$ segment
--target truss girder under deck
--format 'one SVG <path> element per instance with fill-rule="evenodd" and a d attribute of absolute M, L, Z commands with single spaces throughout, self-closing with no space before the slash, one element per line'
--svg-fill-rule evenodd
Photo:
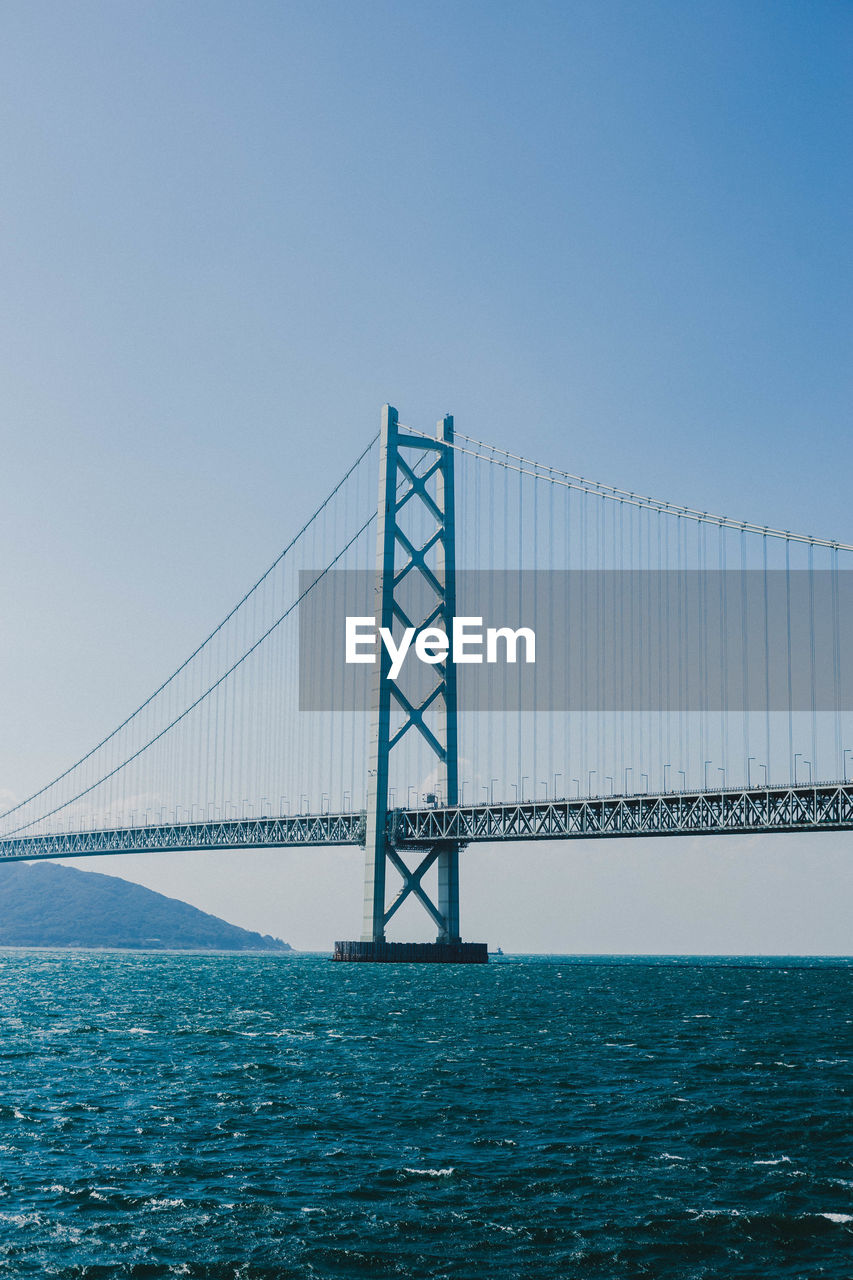
<path fill-rule="evenodd" d="M 733 789 L 711 792 L 647 794 L 563 800 L 395 811 L 393 837 L 398 846 L 426 846 L 440 840 L 456 840 L 463 844 L 489 841 L 615 838 L 845 830 L 853 829 L 853 782 L 757 789 Z"/>
<path fill-rule="evenodd" d="M 607 797 L 541 802 L 394 810 L 387 817 L 387 848 L 391 862 L 399 872 L 400 852 L 426 850 L 426 856 L 413 871 L 406 865 L 401 892 L 385 913 L 385 923 L 446 848 L 470 843 L 580 839 L 819 832 L 853 830 L 853 782 L 810 786 Z M 367 814 L 360 812 L 170 823 L 14 837 L 0 839 L 0 861 L 148 852 L 239 849 L 281 847 L 364 846 Z"/>

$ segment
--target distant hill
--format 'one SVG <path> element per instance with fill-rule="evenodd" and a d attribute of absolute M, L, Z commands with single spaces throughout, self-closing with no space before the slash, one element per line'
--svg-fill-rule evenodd
<path fill-rule="evenodd" d="M 0 945 L 51 947 L 112 947 L 136 949 L 185 949 L 291 951 L 290 945 L 278 939 L 240 928 L 192 906 L 117 877 L 74 869 L 51 862 L 0 864 Z"/>

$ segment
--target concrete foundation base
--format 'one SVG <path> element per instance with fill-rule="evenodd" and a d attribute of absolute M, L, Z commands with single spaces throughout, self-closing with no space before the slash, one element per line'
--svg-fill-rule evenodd
<path fill-rule="evenodd" d="M 371 963 L 426 963 L 483 964 L 488 962 L 487 943 L 419 943 L 356 941 L 336 941 L 333 959 L 337 961 Z"/>

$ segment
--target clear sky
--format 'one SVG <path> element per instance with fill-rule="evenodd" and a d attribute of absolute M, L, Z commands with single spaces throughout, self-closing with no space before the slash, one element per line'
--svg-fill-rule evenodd
<path fill-rule="evenodd" d="M 0 9 L 0 145 L 3 153 L 0 252 L 0 419 L 2 423 L 0 789 L 18 797 L 77 756 L 142 698 L 228 609 L 329 487 L 329 463 L 356 456 L 388 400 L 413 424 L 453 411 L 460 429 L 598 479 L 705 509 L 853 542 L 850 482 L 853 9 L 841 0 L 452 2 L 50 3 L 6 0 Z M 850 937 L 838 903 L 850 900 L 853 845 L 850 838 L 616 846 L 465 855 L 464 930 L 520 950 L 846 950 Z M 246 855 L 237 878 L 228 856 L 80 864 L 124 874 L 306 947 L 359 933 L 360 855 Z"/>

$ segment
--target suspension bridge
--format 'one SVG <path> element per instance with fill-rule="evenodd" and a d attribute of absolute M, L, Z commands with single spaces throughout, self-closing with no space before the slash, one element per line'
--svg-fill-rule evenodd
<path fill-rule="evenodd" d="M 361 940 L 336 944 L 336 959 L 483 961 L 487 948 L 460 937 L 459 853 L 470 843 L 828 831 L 853 829 L 853 785 L 847 778 L 853 751 L 853 689 L 846 659 L 853 626 L 853 546 L 716 515 L 602 484 L 457 433 L 448 415 L 433 434 L 400 424 L 396 409 L 384 407 L 380 430 L 274 561 L 190 655 L 116 727 L 56 776 L 0 814 L 0 857 L 10 860 L 197 850 L 354 846 L 364 848 L 365 892 Z M 439 647 L 392 679 L 390 649 L 380 644 L 355 667 L 344 662 L 344 622 L 355 614 L 392 636 L 450 634 L 455 618 L 536 626 L 537 661 L 490 666 L 471 656 L 460 665 Z M 436 929 L 436 943 L 388 942 L 388 927 L 408 898 L 420 904 Z"/>

